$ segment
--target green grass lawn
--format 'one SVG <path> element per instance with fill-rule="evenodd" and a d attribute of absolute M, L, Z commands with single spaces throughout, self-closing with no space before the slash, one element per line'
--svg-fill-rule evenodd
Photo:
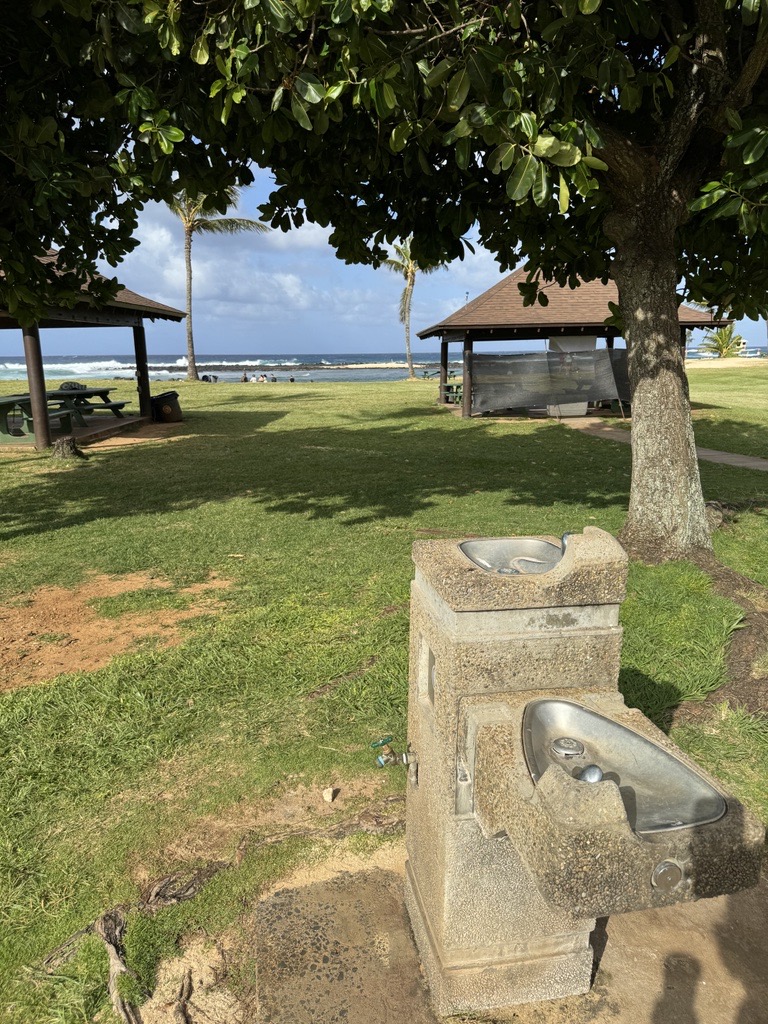
<path fill-rule="evenodd" d="M 759 457 L 768 458 L 768 360 L 748 359 L 748 366 L 733 366 L 728 364 L 745 362 L 740 359 L 724 359 L 718 361 L 717 367 L 698 368 L 694 366 L 688 373 L 693 411 L 696 443 L 703 447 Z"/>
<path fill-rule="evenodd" d="M 255 807 L 298 786 L 368 778 L 400 791 L 402 774 L 376 772 L 369 743 L 386 731 L 404 743 L 412 543 L 419 539 L 444 536 L 562 533 L 594 524 L 615 533 L 622 526 L 629 484 L 629 448 L 580 435 L 552 421 L 464 421 L 434 407 L 435 383 L 382 384 L 174 385 L 186 416 L 179 439 L 93 451 L 86 462 L 65 465 L 28 450 L 0 454 L 1 603 L 11 607 L 45 584 L 71 590 L 94 574 L 145 573 L 151 583 L 130 596 L 94 598 L 89 606 L 114 630 L 124 615 L 187 612 L 191 602 L 177 591 L 214 578 L 217 608 L 180 621 L 181 642 L 172 647 L 142 642 L 97 671 L 73 673 L 0 696 L 0 803 L 0 1020 L 86 1021 L 105 1006 L 106 955 L 95 940 L 84 941 L 76 957 L 48 979 L 37 966 L 47 953 L 111 905 L 134 902 L 144 881 L 233 854 Z M 633 565 L 623 614 L 625 644 L 621 686 L 628 701 L 659 720 L 681 699 L 699 699 L 722 684 L 726 646 L 741 610 L 716 596 L 703 573 L 684 563 L 653 569 Z M 254 903 L 259 886 L 311 852 L 306 841 L 294 840 L 245 857 L 239 867 L 216 877 L 197 899 L 149 918 L 134 915 L 128 937 L 129 958 L 144 989 L 151 988 L 156 963 L 191 929 L 217 934 Z M 679 739 L 767 820 L 768 731 L 760 721 L 724 709 L 717 729 L 686 727 Z M 764 474 L 705 464 L 701 471 L 707 497 L 739 503 L 747 510 L 716 537 L 723 560 L 768 586 Z M 136 400 L 129 381 L 117 397 Z M 744 749 L 753 751 L 748 770 L 742 767 Z M 710 402 L 718 395 L 708 372 Z"/>

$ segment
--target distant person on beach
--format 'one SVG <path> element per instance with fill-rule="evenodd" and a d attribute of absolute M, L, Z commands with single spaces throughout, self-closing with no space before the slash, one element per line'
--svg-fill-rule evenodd
<path fill-rule="evenodd" d="M 255 374 L 255 373 L 251 376 L 250 381 L 251 382 L 258 382 L 259 380 Z"/>
<path fill-rule="evenodd" d="M 240 379 L 241 382 L 248 382 L 249 379 L 246 370 L 244 370 L 242 375 Z"/>
<path fill-rule="evenodd" d="M 292 374 L 288 379 L 290 383 L 291 382 L 295 382 L 295 379 Z"/>
<path fill-rule="evenodd" d="M 270 382 L 277 382 L 277 379 L 275 375 L 273 373 L 270 378 Z"/>

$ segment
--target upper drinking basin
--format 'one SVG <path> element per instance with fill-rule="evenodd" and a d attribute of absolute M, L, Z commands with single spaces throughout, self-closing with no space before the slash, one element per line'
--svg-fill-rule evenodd
<path fill-rule="evenodd" d="M 524 538 L 493 538 L 465 541 L 459 544 L 460 550 L 474 563 L 487 571 L 491 571 L 506 575 L 537 574 L 549 572 L 561 559 L 565 550 L 565 540 L 561 545 L 537 538 Z"/>
<path fill-rule="evenodd" d="M 605 780 L 614 782 L 618 787 L 631 828 L 642 835 L 708 824 L 722 817 L 726 810 L 725 800 L 704 778 L 662 747 L 638 733 L 575 702 L 559 699 L 541 699 L 526 704 L 523 716 L 523 750 L 530 775 L 536 783 L 551 765 L 556 764 L 586 785 Z"/>

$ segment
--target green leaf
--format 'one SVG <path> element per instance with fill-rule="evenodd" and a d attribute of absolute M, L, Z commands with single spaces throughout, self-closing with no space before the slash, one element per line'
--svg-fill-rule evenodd
<path fill-rule="evenodd" d="M 322 102 L 326 95 L 326 91 L 321 81 L 314 75 L 303 70 L 296 78 L 293 83 L 293 88 L 306 103 L 313 104 Z"/>
<path fill-rule="evenodd" d="M 207 39 L 206 35 L 200 35 L 194 42 L 190 50 L 190 55 L 192 60 L 199 65 L 203 65 L 207 63 L 209 59 L 209 51 Z"/>
<path fill-rule="evenodd" d="M 447 106 L 449 110 L 459 110 L 463 105 L 468 95 L 471 83 L 469 74 L 465 67 L 455 75 L 451 79 L 448 85 L 447 92 Z"/>
<path fill-rule="evenodd" d="M 508 170 L 516 156 L 517 146 L 509 142 L 505 142 L 496 147 L 489 156 L 487 163 L 488 168 L 493 174 L 497 174 L 502 170 Z"/>
<path fill-rule="evenodd" d="M 537 135 L 538 127 L 535 114 L 525 111 L 519 115 L 519 123 L 522 130 L 528 139 L 533 139 Z"/>
<path fill-rule="evenodd" d="M 397 98 L 394 90 L 390 83 L 386 81 L 382 83 L 380 91 L 381 104 L 384 116 L 397 108 Z"/>
<path fill-rule="evenodd" d="M 713 213 L 714 218 L 719 218 L 731 216 L 737 213 L 741 209 L 742 200 L 740 196 L 737 194 L 717 208 Z"/>
<path fill-rule="evenodd" d="M 471 142 L 469 137 L 464 137 L 458 140 L 454 151 L 456 164 L 462 170 L 466 170 L 469 165 L 471 150 Z"/>
<path fill-rule="evenodd" d="M 579 4 L 578 4 L 581 14 L 586 15 L 590 15 L 596 12 L 601 7 L 601 0 L 579 0 Z"/>
<path fill-rule="evenodd" d="M 743 125 L 741 117 L 738 112 L 731 108 L 726 108 L 725 112 L 725 116 L 728 123 L 735 131 L 739 131 L 742 129 Z"/>
<path fill-rule="evenodd" d="M 411 125 L 408 122 L 404 121 L 396 125 L 391 134 L 390 139 L 390 147 L 394 153 L 400 152 L 405 148 L 408 139 L 412 133 Z"/>
<path fill-rule="evenodd" d="M 506 187 L 507 195 L 514 201 L 518 201 L 524 198 L 532 188 L 535 178 L 538 161 L 531 155 L 525 155 L 519 159 L 507 181 Z"/>
<path fill-rule="evenodd" d="M 754 127 L 750 127 L 728 137 L 725 142 L 726 148 L 735 148 L 743 145 L 760 133 L 762 129 Z"/>
<path fill-rule="evenodd" d="M 286 15 L 286 6 L 283 0 L 262 0 L 261 6 L 265 7 L 273 24 L 276 26 L 279 31 L 284 32 L 289 31 L 291 24 L 289 19 Z"/>
<path fill-rule="evenodd" d="M 445 58 L 436 65 L 426 76 L 425 83 L 429 88 L 433 88 L 441 84 L 445 79 L 454 65 L 456 61 Z"/>
<path fill-rule="evenodd" d="M 562 143 L 557 151 L 547 158 L 557 166 L 564 167 L 574 166 L 582 159 L 582 155 L 578 147 L 570 143 Z"/>
<path fill-rule="evenodd" d="M 532 188 L 532 197 L 536 206 L 541 207 L 545 205 L 549 198 L 551 193 L 551 184 L 546 164 L 540 161 L 537 166 L 534 181 Z"/>
<path fill-rule="evenodd" d="M 760 11 L 761 0 L 742 0 L 741 11 L 742 9 L 742 20 L 745 25 L 751 25 L 756 22 Z"/>
<path fill-rule="evenodd" d="M 674 44 L 667 52 L 661 69 L 666 69 L 676 62 L 681 52 L 681 48 Z"/>
<path fill-rule="evenodd" d="M 296 120 L 301 127 L 308 131 L 312 131 L 312 124 L 308 116 L 306 108 L 299 95 L 295 91 L 291 91 L 291 110 Z"/>
<path fill-rule="evenodd" d="M 692 212 L 697 212 L 708 208 L 714 205 L 727 195 L 730 194 L 728 190 L 718 186 L 717 189 L 709 191 L 699 196 L 690 203 L 688 208 Z"/>
<path fill-rule="evenodd" d="M 541 134 L 537 139 L 532 148 L 533 153 L 538 157 L 551 157 L 553 153 L 557 152 L 562 145 L 558 139 L 551 135 Z"/>
<path fill-rule="evenodd" d="M 744 147 L 742 157 L 744 165 L 749 165 L 756 162 L 761 158 L 768 148 L 768 131 L 761 129 L 761 134 L 757 135 L 753 140 Z"/>
<path fill-rule="evenodd" d="M 570 192 L 564 175 L 560 171 L 559 178 L 559 212 L 564 215 L 568 211 L 570 200 Z"/>
<path fill-rule="evenodd" d="M 593 156 L 582 156 L 581 163 L 593 169 L 603 171 L 609 171 L 609 166 L 605 162 Z"/>
<path fill-rule="evenodd" d="M 133 7 L 123 2 L 118 2 L 115 7 L 115 15 L 120 25 L 128 32 L 132 34 L 137 35 L 146 31 L 146 27 L 139 12 L 136 7 Z"/>

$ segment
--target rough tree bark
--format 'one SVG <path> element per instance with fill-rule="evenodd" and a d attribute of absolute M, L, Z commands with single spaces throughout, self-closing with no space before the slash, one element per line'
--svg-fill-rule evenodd
<path fill-rule="evenodd" d="M 406 290 L 403 298 L 404 308 L 404 319 L 406 357 L 408 370 L 408 378 L 415 381 L 415 372 L 412 354 L 410 338 L 411 328 L 411 308 L 412 296 L 415 283 L 415 270 L 409 268 L 406 274 Z"/>
<path fill-rule="evenodd" d="M 186 330 L 187 352 L 187 380 L 200 380 L 196 364 L 193 337 L 192 310 L 192 265 L 191 256 L 192 234 L 191 228 L 185 223 L 184 228 L 184 245 L 186 280 Z"/>
<path fill-rule="evenodd" d="M 626 209 L 614 213 L 608 226 L 617 247 L 613 274 L 618 287 L 627 348 L 632 408 L 632 477 L 628 517 L 619 537 L 632 555 L 654 562 L 712 551 L 695 447 L 688 388 L 681 345 L 676 292 L 678 280 L 674 241 L 680 203 L 664 203 L 664 198 L 650 188 Z"/>

